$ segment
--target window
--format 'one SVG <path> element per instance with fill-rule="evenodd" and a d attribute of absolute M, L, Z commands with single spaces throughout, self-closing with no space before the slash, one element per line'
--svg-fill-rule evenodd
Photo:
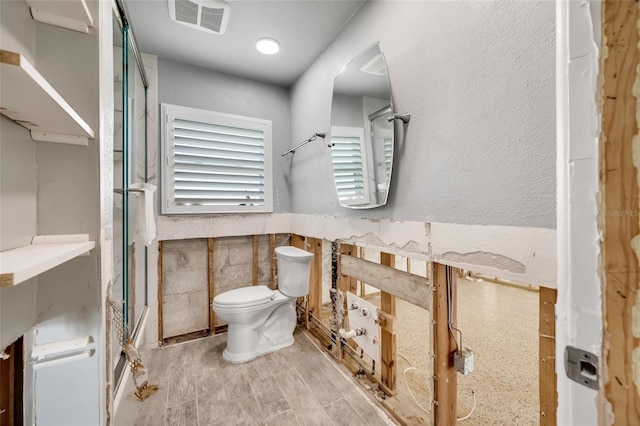
<path fill-rule="evenodd" d="M 331 141 L 333 145 L 331 152 L 337 195 L 342 205 L 356 205 L 369 203 L 369 186 L 367 170 L 367 163 L 365 141 L 363 128 L 333 126 L 331 133 Z"/>
<path fill-rule="evenodd" d="M 162 213 L 169 214 L 195 213 L 262 212 L 272 212 L 271 131 L 271 121 L 226 114 L 166 104 L 161 105 L 162 120 L 163 159 L 161 168 L 162 178 Z"/>

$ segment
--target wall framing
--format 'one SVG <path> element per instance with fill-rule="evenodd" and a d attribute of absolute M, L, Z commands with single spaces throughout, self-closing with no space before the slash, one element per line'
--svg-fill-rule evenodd
<path fill-rule="evenodd" d="M 555 312 L 555 307 L 557 300 L 557 290 L 541 287 L 539 293 L 539 387 L 540 409 L 540 426 L 553 426 L 557 424 L 557 402 L 558 398 L 556 368 L 555 355 L 556 350 L 555 327 L 556 329 Z"/>
<path fill-rule="evenodd" d="M 638 180 L 639 160 L 636 155 L 639 141 L 637 116 L 638 112 L 637 85 L 639 80 L 638 69 L 640 62 L 638 27 L 639 17 L 638 2 L 606 0 L 603 4 L 603 42 L 606 46 L 606 54 L 602 60 L 601 78 L 603 78 L 602 95 L 602 136 L 600 141 L 601 155 L 601 187 L 604 203 L 600 210 L 603 231 L 602 260 L 604 326 L 603 357 L 604 372 L 601 377 L 610 379 L 603 385 L 604 397 L 609 408 L 600 410 L 601 418 L 605 415 L 603 411 L 612 411 L 613 417 L 605 420 L 614 424 L 640 424 L 640 381 L 635 373 L 640 366 L 640 335 L 637 316 L 640 275 L 638 236 L 640 232 L 638 214 L 640 210 Z"/>
<path fill-rule="evenodd" d="M 427 309 L 434 320 L 437 315 L 437 294 L 429 283 L 435 283 L 443 277 L 443 271 L 448 267 L 444 264 L 433 262 L 428 264 L 435 269 L 431 279 L 394 269 L 394 253 L 381 251 L 377 247 L 365 246 L 381 252 L 381 264 L 368 261 L 357 257 L 363 246 L 348 242 L 340 244 L 338 266 L 339 274 L 338 285 L 342 290 L 358 292 L 358 281 L 380 289 L 391 298 L 400 297 L 412 303 Z M 446 320 L 439 325 L 445 328 L 434 332 L 434 351 L 439 351 L 439 358 L 448 360 L 446 365 L 434 374 L 438 379 L 434 382 L 433 393 L 438 406 L 433 411 L 437 417 L 436 424 L 454 424 L 456 416 L 455 407 L 456 398 L 454 381 L 457 373 L 452 369 L 451 354 L 455 346 L 449 334 Z M 309 296 L 301 301 L 305 314 L 304 327 L 313 331 L 315 327 L 312 316 L 316 311 L 320 314 L 322 278 L 322 238 L 291 234 L 289 244 L 314 253 L 316 259 L 312 267 L 310 292 Z M 382 388 L 389 395 L 394 396 L 393 382 L 388 380 L 398 374 L 394 371 L 396 362 L 392 344 L 384 344 L 387 348 L 388 358 L 376 372 Z M 417 408 L 411 406 L 409 400 L 405 403 L 396 401 L 392 398 L 377 401 L 395 414 L 399 418 L 411 418 Z M 273 281 L 277 275 L 275 260 L 275 234 L 259 234 L 269 236 L 269 267 Z M 214 333 L 227 331 L 224 326 L 216 325 L 214 320 L 207 332 Z M 209 265 L 212 265 L 213 253 L 212 242 L 214 237 L 209 237 L 208 247 Z M 162 278 L 162 241 L 159 245 L 159 282 Z M 210 290 L 215 287 L 213 270 L 209 269 L 209 280 Z M 350 362 L 349 357 L 343 358 L 338 356 L 337 361 L 347 366 Z M 387 303 L 387 307 L 381 310 L 387 310 L 393 320 L 393 306 Z M 181 337 L 186 338 L 202 337 L 202 334 L 190 334 Z M 249 239 L 251 248 L 255 247 L 256 235 Z M 392 321 L 391 328 L 382 326 L 385 331 L 394 334 Z M 249 272 L 255 271 L 255 262 L 247 266 Z M 448 308 L 445 303 L 440 312 L 446 316 Z M 386 380 L 380 373 L 387 368 Z M 447 383 L 438 390 L 438 384 Z M 444 339 L 436 337 L 438 332 Z"/>

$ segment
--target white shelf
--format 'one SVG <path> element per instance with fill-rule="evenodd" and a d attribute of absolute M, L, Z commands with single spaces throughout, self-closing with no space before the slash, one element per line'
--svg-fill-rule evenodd
<path fill-rule="evenodd" d="M 31 131 L 31 136 L 34 140 L 81 145 L 88 145 L 88 139 L 95 137 L 92 129 L 25 58 L 20 54 L 0 49 L 0 91 L 2 95 L 0 99 L 0 113 L 15 121 Z"/>
<path fill-rule="evenodd" d="M 35 21 L 41 22 L 85 33 L 89 33 L 89 28 L 93 26 L 93 20 L 85 0 L 26 0 L 30 7 L 32 16 Z"/>
<path fill-rule="evenodd" d="M 74 258 L 87 253 L 96 246 L 94 241 L 88 241 L 88 234 L 78 234 L 76 235 L 44 236 L 35 236 L 31 245 L 11 250 L 0 252 L 0 287 L 13 286 L 25 281 Z"/>

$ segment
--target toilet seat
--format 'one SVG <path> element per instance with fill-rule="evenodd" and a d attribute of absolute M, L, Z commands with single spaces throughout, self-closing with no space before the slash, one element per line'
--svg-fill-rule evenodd
<path fill-rule="evenodd" d="M 219 307 L 230 309 L 235 309 L 252 307 L 267 304 L 276 298 L 277 291 L 272 290 L 262 284 L 258 286 L 254 286 L 244 287 L 224 292 L 214 297 L 213 305 Z"/>

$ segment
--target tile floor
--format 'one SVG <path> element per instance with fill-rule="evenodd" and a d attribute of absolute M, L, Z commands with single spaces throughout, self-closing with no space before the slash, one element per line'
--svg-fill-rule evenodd
<path fill-rule="evenodd" d="M 150 370 L 150 383 L 160 385 L 158 393 L 139 403 L 133 395 L 134 385 L 130 384 L 117 410 L 115 422 L 116 426 L 137 425 L 201 425 L 345 425 L 356 426 L 395 425 L 393 421 L 370 400 L 355 381 L 346 375 L 300 330 L 296 330 L 294 346 L 264 356 L 247 363 L 233 364 L 224 361 L 221 356 L 226 342 L 226 334 L 219 335 L 143 352 L 143 362 Z"/>

